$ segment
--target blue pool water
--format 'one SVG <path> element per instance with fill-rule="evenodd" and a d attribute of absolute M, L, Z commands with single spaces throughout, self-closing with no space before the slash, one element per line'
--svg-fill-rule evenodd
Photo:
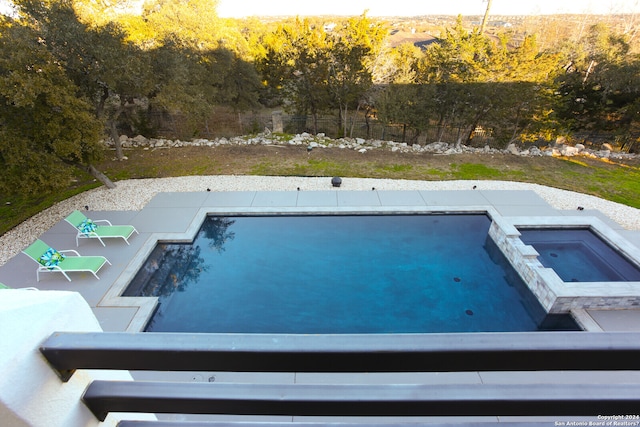
<path fill-rule="evenodd" d="M 552 268 L 564 282 L 605 282 L 628 281 L 640 281 L 640 269 L 631 263 L 596 235 L 589 228 L 581 228 L 577 229 L 520 229 L 522 243 L 532 245 L 539 254 L 539 260 L 546 268 Z"/>
<path fill-rule="evenodd" d="M 152 332 L 276 333 L 332 334 L 347 333 L 409 333 L 499 331 L 531 331 L 556 327 L 558 317 L 548 317 L 487 235 L 491 220 L 485 215 L 407 215 L 333 216 L 306 216 L 208 217 L 192 244 L 159 244 L 124 295 L 160 296 L 160 307 L 146 328 Z M 575 324 L 561 322 L 559 328 L 575 329 Z"/>

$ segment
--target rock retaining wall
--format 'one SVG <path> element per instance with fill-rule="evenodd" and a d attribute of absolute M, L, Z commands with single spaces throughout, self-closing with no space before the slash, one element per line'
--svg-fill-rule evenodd
<path fill-rule="evenodd" d="M 254 136 L 240 136 L 228 138 L 204 139 L 196 139 L 189 141 L 148 138 L 140 135 L 131 138 L 124 135 L 120 137 L 120 142 L 124 148 L 141 147 L 152 149 L 190 146 L 205 147 L 212 147 L 232 145 L 251 145 L 306 146 L 310 149 L 335 148 L 353 150 L 363 153 L 376 149 L 385 149 L 393 152 L 410 153 L 425 153 L 447 155 L 464 153 L 479 154 L 495 154 L 525 156 L 533 157 L 538 156 L 582 156 L 597 159 L 605 159 L 622 160 L 636 158 L 635 154 L 615 152 L 609 144 L 603 144 L 600 150 L 590 149 L 579 143 L 574 146 L 564 144 L 556 144 L 542 149 L 535 146 L 523 149 L 519 148 L 516 144 L 510 144 L 504 149 L 498 149 L 487 146 L 479 148 L 463 145 L 456 145 L 443 142 L 435 142 L 425 145 L 401 143 L 392 141 L 372 140 L 367 140 L 360 138 L 347 138 L 333 139 L 327 138 L 324 134 L 312 135 L 305 133 L 292 136 L 265 132 Z M 105 144 L 114 146 L 110 139 Z"/>

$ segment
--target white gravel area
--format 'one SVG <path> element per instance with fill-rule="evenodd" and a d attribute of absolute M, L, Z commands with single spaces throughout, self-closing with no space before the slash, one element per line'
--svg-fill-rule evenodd
<path fill-rule="evenodd" d="M 330 178 L 239 176 L 191 176 L 187 177 L 128 180 L 117 182 L 117 188 L 111 190 L 101 187 L 75 196 L 59 203 L 36 215 L 0 237 L 0 265 L 4 264 L 39 236 L 61 220 L 72 211 L 89 206 L 92 211 L 116 211 L 141 210 L 158 192 L 220 191 L 294 191 L 299 187 L 302 191 L 333 190 L 337 191 L 360 190 L 371 190 L 373 186 L 378 190 L 470 190 L 475 185 L 478 190 L 533 190 L 554 208 L 562 210 L 574 210 L 579 206 L 589 209 L 599 210 L 628 230 L 640 230 L 640 210 L 617 203 L 608 201 L 592 196 L 534 184 L 503 181 L 426 181 L 375 179 L 344 178 L 341 187 L 337 189 L 331 187 Z"/>

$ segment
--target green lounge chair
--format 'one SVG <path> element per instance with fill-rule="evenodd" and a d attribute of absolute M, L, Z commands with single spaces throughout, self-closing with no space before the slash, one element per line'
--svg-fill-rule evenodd
<path fill-rule="evenodd" d="M 74 272 L 90 272 L 99 280 L 97 272 L 106 264 L 112 265 L 104 256 L 81 256 L 77 251 L 73 250 L 57 251 L 42 241 L 37 240 L 22 252 L 35 261 L 39 266 L 36 271 L 39 282 L 39 272 L 61 272 L 70 282 L 71 280 L 67 273 Z"/>
<path fill-rule="evenodd" d="M 0 290 L 7 289 L 14 289 L 2 283 L 0 283 Z M 32 287 L 28 287 L 26 288 L 17 288 L 15 289 L 22 290 L 39 290 L 38 288 Z"/>
<path fill-rule="evenodd" d="M 106 246 L 103 239 L 110 238 L 121 238 L 129 245 L 128 239 L 134 232 L 139 233 L 132 225 L 112 225 L 110 221 L 106 220 L 92 220 L 88 218 L 80 211 L 76 210 L 64 219 L 76 229 L 76 243 L 79 247 L 79 239 L 85 238 L 90 239 L 94 238 L 99 240 L 103 246 Z M 98 222 L 103 222 L 108 225 L 99 225 Z"/>

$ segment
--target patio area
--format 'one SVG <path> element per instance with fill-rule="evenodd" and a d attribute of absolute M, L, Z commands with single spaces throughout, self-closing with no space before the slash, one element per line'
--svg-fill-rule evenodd
<path fill-rule="evenodd" d="M 190 241 L 199 228 L 205 215 L 212 213 L 264 213 L 287 212 L 321 213 L 334 212 L 368 212 L 471 211 L 485 210 L 495 212 L 511 223 L 521 223 L 523 219 L 535 217 L 537 221 L 547 218 L 560 217 L 565 218 L 594 217 L 603 222 L 615 233 L 636 247 L 640 249 L 640 232 L 626 230 L 601 212 L 594 210 L 566 211 L 554 209 L 533 191 L 468 190 L 463 191 L 348 191 L 337 189 L 328 191 L 190 192 L 157 194 L 141 211 L 83 211 L 91 219 L 108 219 L 114 224 L 131 224 L 141 233 L 132 237 L 128 246 L 122 239 L 108 239 L 104 248 L 96 239 L 82 240 L 76 248 L 74 229 L 67 223 L 61 220 L 39 238 L 58 250 L 75 249 L 82 255 L 103 255 L 113 264 L 102 267 L 97 281 L 90 273 L 71 273 L 72 282 L 67 281 L 61 273 L 41 274 L 40 282 L 36 282 L 36 264 L 24 254 L 18 254 L 0 268 L 0 282 L 12 288 L 36 287 L 41 290 L 67 290 L 79 292 L 92 308 L 104 331 L 140 331 L 156 305 L 152 298 L 119 298 L 121 294 L 158 241 Z M 640 331 L 640 310 L 589 310 L 590 330 L 623 331 Z"/>

